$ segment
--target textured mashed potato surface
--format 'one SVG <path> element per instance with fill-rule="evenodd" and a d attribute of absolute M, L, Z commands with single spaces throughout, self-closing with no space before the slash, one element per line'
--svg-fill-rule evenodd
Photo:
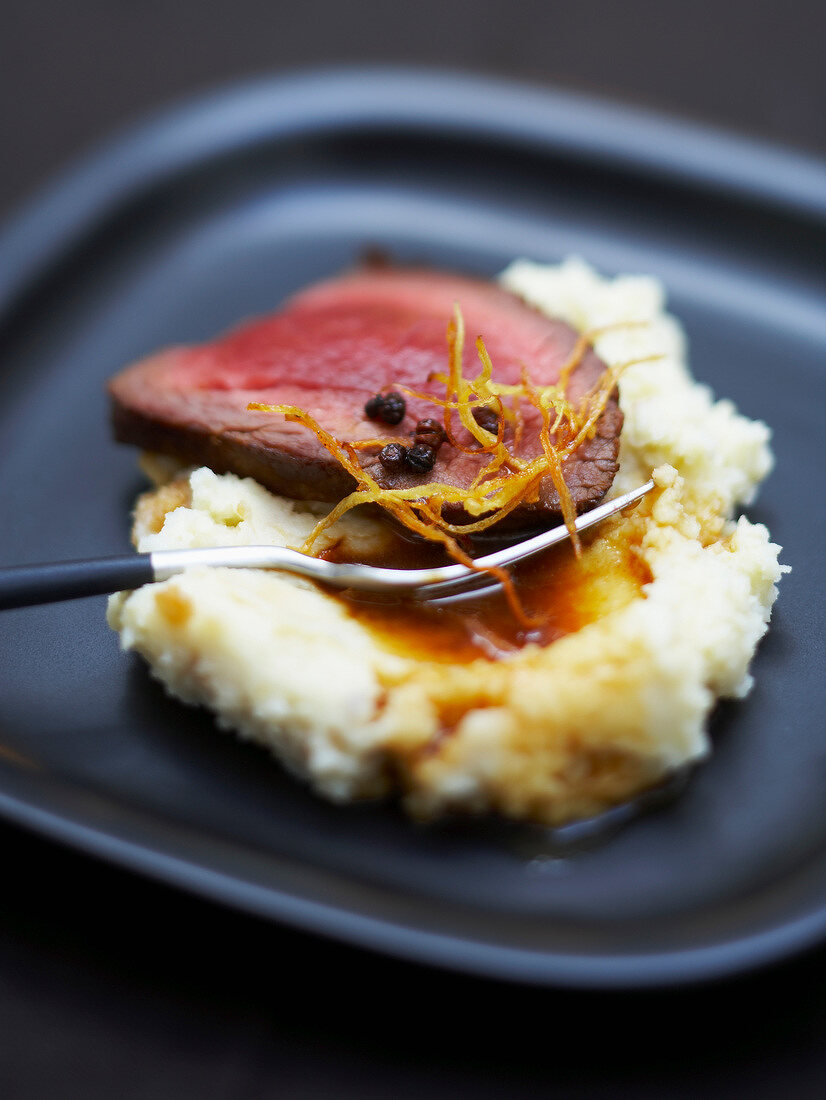
<path fill-rule="evenodd" d="M 438 662 L 400 655 L 335 599 L 305 580 L 261 571 L 193 569 L 180 577 L 111 598 L 109 620 L 125 647 L 140 652 L 173 695 L 212 708 L 221 724 L 267 747 L 321 793 L 337 801 L 400 791 L 410 812 L 427 818 L 448 811 L 494 812 L 556 824 L 601 811 L 707 753 L 706 719 L 717 697 L 740 697 L 750 688 L 749 662 L 767 623 L 782 567 L 764 526 L 730 518 L 739 504 L 748 502 L 772 466 L 766 426 L 740 416 L 729 401 L 718 401 L 687 372 L 681 328 L 663 309 L 663 289 L 650 277 L 601 278 L 582 261 L 571 260 L 555 268 L 517 261 L 502 275 L 504 286 L 583 331 L 623 322 L 639 323 L 601 335 L 595 347 L 609 365 L 656 353 L 663 358 L 627 368 L 619 385 L 625 420 L 615 495 L 642 483 L 654 469 L 657 487 L 630 516 L 605 523 L 586 553 L 598 559 L 608 538 L 631 544 L 653 578 L 637 597 L 607 604 L 603 617 L 543 648 L 532 644 L 499 661 Z M 140 550 L 268 542 L 299 546 L 316 521 L 319 508 L 277 497 L 250 481 L 200 468 L 144 497 L 136 512 L 134 536 Z M 385 536 L 380 522 L 350 513 L 329 536 L 347 539 L 352 552 Z"/>

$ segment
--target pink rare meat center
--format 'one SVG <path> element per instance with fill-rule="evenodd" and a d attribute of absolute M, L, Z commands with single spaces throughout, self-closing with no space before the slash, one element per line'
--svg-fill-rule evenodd
<path fill-rule="evenodd" d="M 368 418 L 363 407 L 371 396 L 387 387 L 403 387 L 444 396 L 444 386 L 429 378 L 448 369 L 447 327 L 456 303 L 461 307 L 467 335 L 463 360 L 465 376 L 472 379 L 480 370 L 474 339 L 481 334 L 492 360 L 494 381 L 518 384 L 525 368 L 535 386 L 555 383 L 578 338 L 567 324 L 544 316 L 492 283 L 434 271 L 379 269 L 358 272 L 318 284 L 296 295 L 275 315 L 246 324 L 209 344 L 169 349 L 124 370 L 110 383 L 116 436 L 119 440 L 258 480 L 267 487 L 291 497 L 335 502 L 354 488 L 354 482 L 308 429 L 278 415 L 246 410 L 249 402 L 296 405 L 338 439 L 353 442 L 378 436 L 409 437 L 422 417 L 442 417 L 442 410 L 427 401 L 408 397 L 405 418 L 392 427 Z M 622 417 L 614 395 L 608 402 L 594 433 L 562 467 L 578 512 L 598 504 L 614 479 Z M 440 448 L 432 471 L 386 470 L 372 451 L 361 452 L 361 461 L 383 488 L 405 487 L 436 480 L 461 487 L 469 486 L 488 456 L 467 454 L 446 444 Z M 541 481 L 537 501 L 520 506 L 510 519 L 520 525 L 551 522 L 559 515 L 559 497 L 548 475 Z M 566 395 L 575 406 L 599 381 L 606 367 L 590 349 L 570 376 Z M 539 413 L 524 405 L 525 427 L 516 455 L 530 459 L 542 453 Z M 456 440 L 468 447 L 473 441 L 454 416 Z M 451 505 L 444 518 L 460 519 L 461 508 Z"/>

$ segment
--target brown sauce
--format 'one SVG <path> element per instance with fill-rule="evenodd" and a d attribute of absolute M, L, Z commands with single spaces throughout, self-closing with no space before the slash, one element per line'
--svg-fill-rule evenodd
<path fill-rule="evenodd" d="M 528 627 L 517 620 L 500 586 L 449 598 L 425 601 L 348 591 L 338 594 L 351 615 L 371 630 L 383 647 L 399 655 L 437 662 L 464 663 L 480 658 L 494 661 L 517 652 L 529 643 L 544 647 L 636 599 L 651 576 L 636 547 L 616 532 L 612 536 L 592 537 L 583 543 L 583 555 L 577 560 L 570 543 L 562 543 L 520 564 L 513 572 L 517 595 L 527 616 L 539 624 Z M 380 553 L 361 563 L 400 568 L 422 568 L 451 563 L 441 548 L 394 531 Z M 340 545 L 322 555 L 329 560 L 352 561 Z M 486 546 L 482 553 L 489 553 L 496 547 Z"/>

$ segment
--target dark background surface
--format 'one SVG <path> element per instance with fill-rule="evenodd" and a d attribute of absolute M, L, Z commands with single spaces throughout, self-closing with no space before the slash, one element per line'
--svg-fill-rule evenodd
<path fill-rule="evenodd" d="M 582 0 L 566 3 L 543 0 L 420 0 L 416 4 L 321 0 L 285 5 L 273 0 L 236 0 L 207 5 L 200 0 L 76 0 L 70 4 L 57 0 L 6 1 L 0 8 L 0 136 L 4 153 L 0 184 L 0 208 L 6 208 L 68 159 L 137 115 L 220 82 L 301 67 L 348 63 L 425 64 L 514 77 L 539 84 L 570 87 L 700 119 L 826 154 L 826 67 L 823 62 L 826 8 L 819 0 L 721 0 L 703 5 L 662 0 Z"/>
<path fill-rule="evenodd" d="M 230 913 L 114 870 L 3 826 L 3 887 L 0 891 L 0 1096 L 57 1097 L 481 1096 L 822 1096 L 826 1090 L 826 950 L 757 976 L 695 991 L 605 996 L 525 989 L 438 974 L 326 943 Z M 66 161 L 135 116 L 180 96 L 234 78 L 313 65 L 366 62 L 434 64 L 590 91 L 723 125 L 826 154 L 826 69 L 822 61 L 826 8 L 820 3 L 775 4 L 727 0 L 708 7 L 641 0 L 568 3 L 423 2 L 405 6 L 308 2 L 289 7 L 243 0 L 212 9 L 195 2 L 50 2 L 0 8 L 0 212 L 7 212 Z"/>

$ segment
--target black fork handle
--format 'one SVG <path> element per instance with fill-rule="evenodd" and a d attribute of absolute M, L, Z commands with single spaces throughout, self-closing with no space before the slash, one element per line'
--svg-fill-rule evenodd
<path fill-rule="evenodd" d="M 15 566 L 0 569 L 0 610 L 16 608 L 138 588 L 155 580 L 150 554 L 132 554 L 122 556 L 65 562 Z"/>

